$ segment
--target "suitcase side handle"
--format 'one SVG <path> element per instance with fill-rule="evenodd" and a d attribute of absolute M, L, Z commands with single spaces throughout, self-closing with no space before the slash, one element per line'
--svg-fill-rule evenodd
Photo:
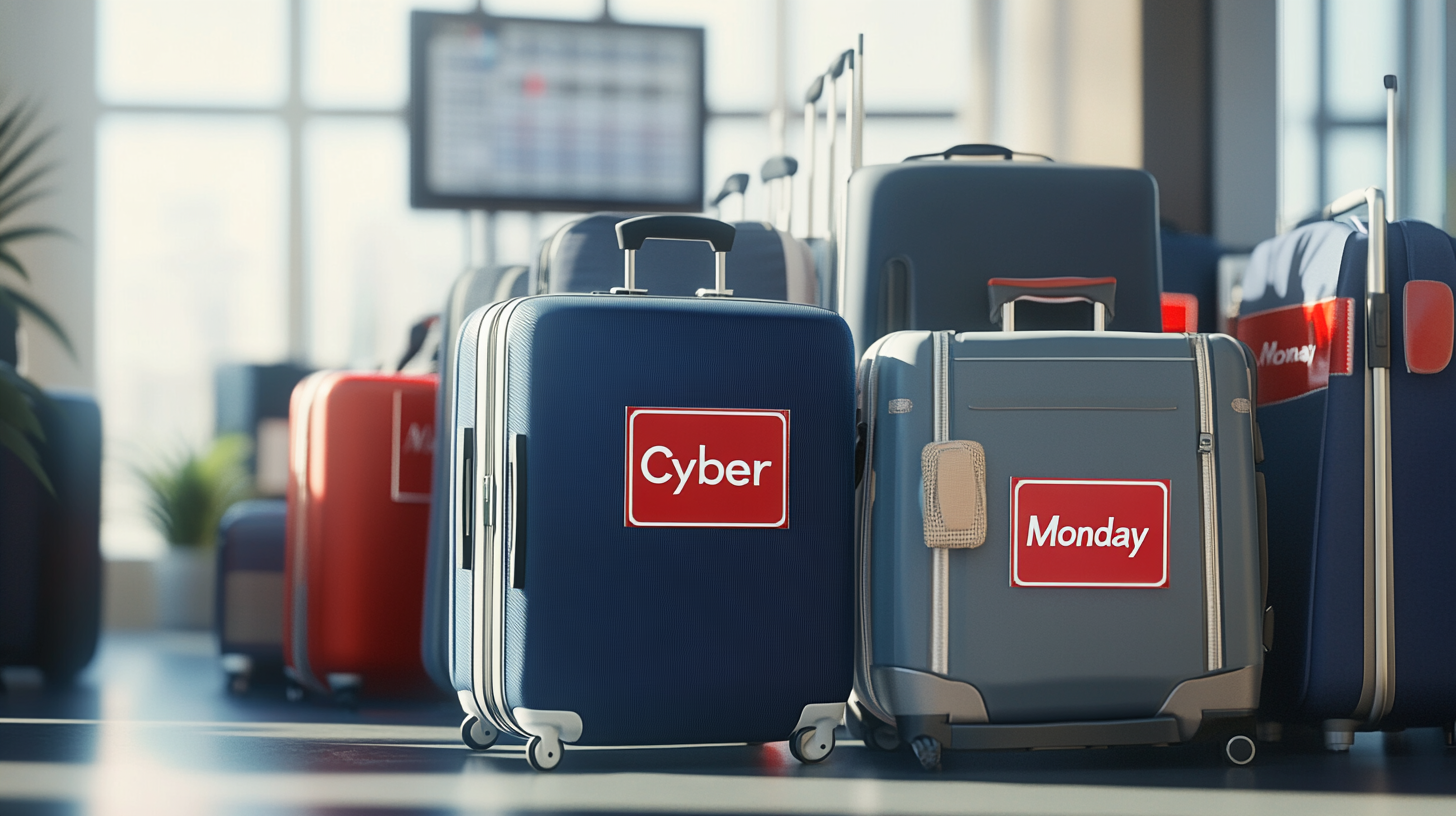
<path fill-rule="evenodd" d="M 1017 152 L 1000 145 L 988 144 L 964 144 L 953 146 L 939 153 L 918 154 L 907 157 L 904 161 L 938 158 L 949 160 L 955 157 L 977 157 L 998 156 L 1007 161 L 1012 161 L 1014 157 L 1021 156 L 1038 158 L 1048 162 L 1055 162 L 1050 157 L 1042 154 Z"/>
<path fill-rule="evenodd" d="M 625 286 L 611 289 L 612 294 L 645 294 L 647 290 L 635 289 L 635 254 L 648 239 L 702 241 L 709 243 L 715 253 L 716 289 L 698 289 L 698 297 L 730 297 L 733 291 L 726 288 L 726 253 L 732 249 L 737 229 L 731 224 L 715 219 L 690 215 L 645 215 L 618 222 L 616 226 L 619 247 L 625 251 Z"/>
<path fill-rule="evenodd" d="M 1106 321 L 1113 317 L 1116 282 L 1116 277 L 1068 277 L 1047 278 L 993 278 L 988 281 L 990 308 L 990 319 L 993 324 L 1002 324 L 1003 331 L 1014 331 L 1014 303 L 1019 300 L 1059 303 L 1079 301 L 1091 302 L 1094 306 L 1094 331 L 1105 330 Z"/>

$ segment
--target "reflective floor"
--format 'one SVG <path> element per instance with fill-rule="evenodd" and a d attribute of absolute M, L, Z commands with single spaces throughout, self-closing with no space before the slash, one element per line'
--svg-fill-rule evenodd
<path fill-rule="evenodd" d="M 560 768 L 548 775 L 529 771 L 519 743 L 503 744 L 477 755 L 459 743 L 459 713 L 453 701 L 384 704 L 367 700 L 354 712 L 320 702 L 288 703 L 281 686 L 261 686 L 240 697 L 226 694 L 211 639 L 203 635 L 139 634 L 107 636 L 98 659 L 75 690 L 46 692 L 15 678 L 0 698 L 0 814 L 96 813 L 115 814 L 478 812 L 485 813 L 776 813 L 1239 814 L 1456 813 L 1456 751 L 1446 751 L 1439 731 L 1360 736 L 1349 755 L 1326 754 L 1315 744 L 1261 744 L 1253 766 L 1227 769 L 1209 747 L 947 754 L 941 774 L 924 773 L 909 753 L 874 753 L 846 737 L 823 765 L 804 767 L 790 757 L 785 744 L 629 750 L 570 749 Z"/>

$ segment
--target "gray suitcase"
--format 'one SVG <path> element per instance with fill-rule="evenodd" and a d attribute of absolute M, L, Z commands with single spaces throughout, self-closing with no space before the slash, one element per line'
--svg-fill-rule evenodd
<path fill-rule="evenodd" d="M 1061 332 L 989 333 L 899 331 L 876 341 L 859 364 L 860 411 L 867 420 L 859 521 L 859 620 L 854 727 L 873 749 L 908 742 L 926 768 L 939 767 L 941 749 L 1030 748 L 1174 743 L 1219 735 L 1229 760 L 1242 765 L 1254 757 L 1252 736 L 1263 662 L 1262 483 L 1255 470 L 1257 437 L 1252 356 L 1244 345 L 1225 335 Z M 991 305 L 1013 323 L 1012 300 L 1047 292 L 1009 283 L 990 293 Z M 1061 281 L 1057 295 L 1096 301 L 1107 293 Z"/>

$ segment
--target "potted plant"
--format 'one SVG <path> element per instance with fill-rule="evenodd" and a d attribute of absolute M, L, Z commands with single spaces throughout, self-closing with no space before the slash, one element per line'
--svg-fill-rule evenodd
<path fill-rule="evenodd" d="M 250 481 L 244 465 L 251 445 L 245 435 L 229 435 L 217 438 L 204 452 L 185 446 L 159 459 L 152 467 L 136 469 L 148 490 L 148 516 L 169 546 L 156 568 L 158 627 L 169 629 L 206 629 L 212 625 L 215 572 L 213 545 L 221 517 L 234 502 L 250 497 Z"/>
<path fill-rule="evenodd" d="M 16 243 L 37 237 L 65 235 L 59 228 L 27 222 L 16 223 L 16 216 L 33 203 L 49 194 L 50 190 L 39 186 L 54 168 L 54 163 L 38 163 L 39 152 L 52 136 L 55 130 L 34 131 L 38 107 L 23 101 L 9 107 L 0 106 L 0 267 L 8 267 L 9 273 L 29 283 L 30 274 L 14 249 Z M 45 440 L 36 411 L 46 400 L 43 392 L 18 372 L 18 332 L 21 312 L 29 315 L 58 339 L 74 359 L 76 354 L 65 332 L 50 313 L 15 286 L 0 281 L 0 445 L 15 455 L 51 493 L 55 492 L 43 467 L 37 446 Z"/>

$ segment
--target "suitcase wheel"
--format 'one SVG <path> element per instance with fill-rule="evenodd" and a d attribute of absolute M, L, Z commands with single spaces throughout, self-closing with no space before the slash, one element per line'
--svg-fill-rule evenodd
<path fill-rule="evenodd" d="M 528 743 L 526 751 L 526 758 L 530 767 L 538 771 L 549 771 L 555 769 L 560 763 L 563 752 L 563 746 L 559 740 L 553 739 L 548 742 L 540 736 L 532 736 Z"/>
<path fill-rule="evenodd" d="M 1230 764 L 1236 766 L 1244 766 L 1252 762 L 1256 753 L 1256 746 L 1254 740 L 1247 735 L 1240 734 L 1229 737 L 1224 746 L 1223 754 L 1226 761 Z"/>
<path fill-rule="evenodd" d="M 923 768 L 928 771 L 939 771 L 941 767 L 942 746 L 940 742 L 934 738 L 926 735 L 920 735 L 911 740 L 910 745 L 913 752 Z"/>
<path fill-rule="evenodd" d="M 471 749 L 477 751 L 485 751 L 494 745 L 498 738 L 498 731 L 493 727 L 483 722 L 474 715 L 467 715 L 461 725 L 461 733 L 462 741 Z"/>
<path fill-rule="evenodd" d="M 899 736 L 895 727 L 884 723 L 876 723 L 869 728 L 864 741 L 865 745 L 873 750 L 888 752 L 894 752 L 899 748 L 900 744 Z"/>
<path fill-rule="evenodd" d="M 812 764 L 820 762 L 827 758 L 836 746 L 833 732 L 829 730 L 827 739 L 820 739 L 816 736 L 818 729 L 814 727 L 804 727 L 794 733 L 789 742 L 791 754 L 801 763 Z"/>

